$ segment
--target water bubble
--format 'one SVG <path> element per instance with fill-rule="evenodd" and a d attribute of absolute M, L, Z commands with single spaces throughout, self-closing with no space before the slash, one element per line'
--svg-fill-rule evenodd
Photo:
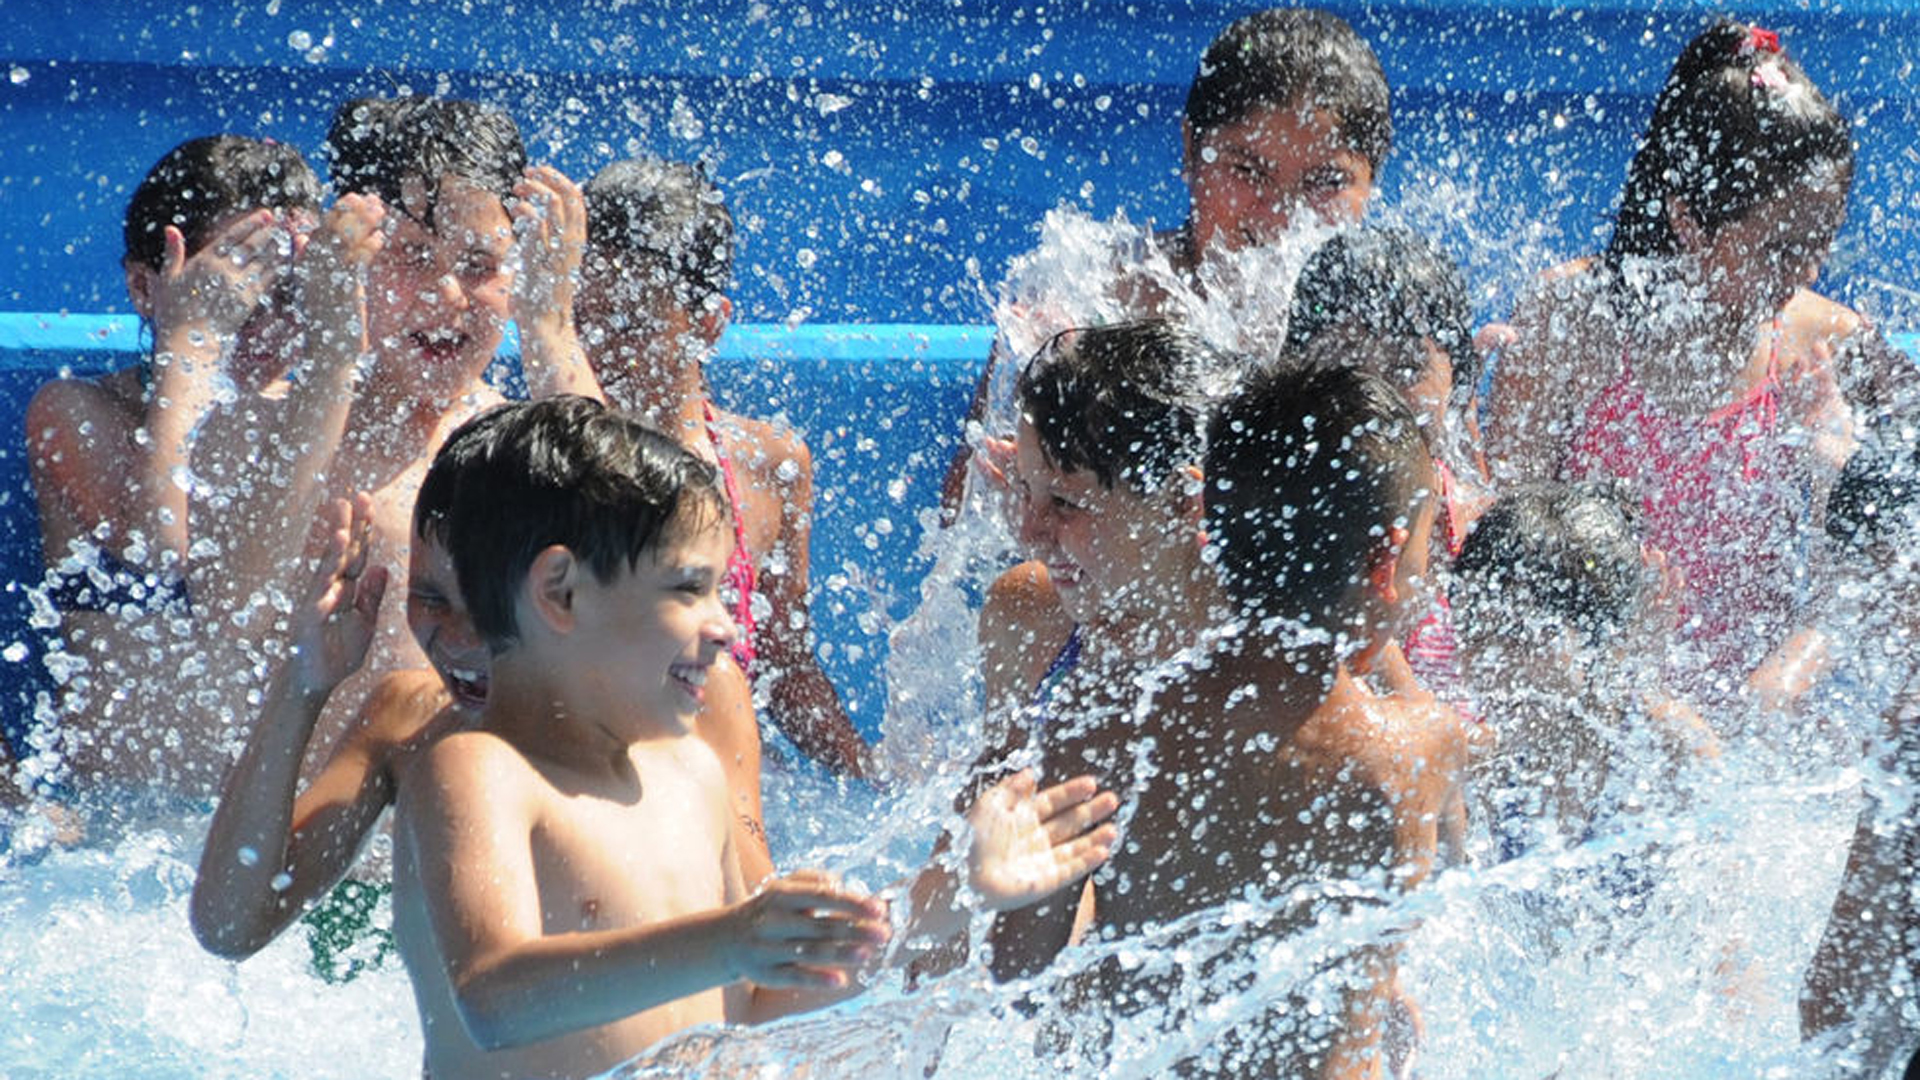
<path fill-rule="evenodd" d="M 11 663 L 19 663 L 27 658 L 29 650 L 24 643 L 16 641 L 6 646 L 4 650 L 0 652 L 0 657 Z"/>
<path fill-rule="evenodd" d="M 250 846 L 242 846 L 236 853 L 236 860 L 241 866 L 252 867 L 257 865 L 260 857 L 258 851 Z"/>
<path fill-rule="evenodd" d="M 290 888 L 293 883 L 293 879 L 290 873 L 283 871 L 274 876 L 269 883 L 272 890 L 276 892 L 284 892 Z"/>
<path fill-rule="evenodd" d="M 26 68 L 18 65 L 11 66 L 9 74 L 9 79 L 12 84 L 19 85 L 26 83 L 30 79 L 30 74 Z"/>
<path fill-rule="evenodd" d="M 312 39 L 310 34 L 303 30 L 295 30 L 289 33 L 286 40 L 289 47 L 297 51 L 304 51 L 312 47 Z"/>
<path fill-rule="evenodd" d="M 818 254 L 810 248 L 800 248 L 795 255 L 795 260 L 802 270 L 810 270 L 817 264 Z"/>

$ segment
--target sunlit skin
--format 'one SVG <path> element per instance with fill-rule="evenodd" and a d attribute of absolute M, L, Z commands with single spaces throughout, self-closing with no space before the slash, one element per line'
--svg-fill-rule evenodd
<path fill-rule="evenodd" d="M 434 671 L 442 678 L 457 705 L 476 715 L 485 703 L 490 655 L 483 639 L 477 634 L 459 590 L 451 555 L 440 542 L 417 535 L 411 551 L 406 600 L 406 618 L 411 635 Z"/>
<path fill-rule="evenodd" d="M 1337 119 L 1324 110 L 1290 104 L 1257 106 L 1233 124 L 1201 133 L 1183 126 L 1184 172 L 1189 192 L 1188 257 L 1197 262 L 1216 252 L 1228 253 L 1271 242 L 1304 219 L 1326 226 L 1359 222 L 1374 187 L 1373 170 L 1367 158 L 1350 147 L 1339 133 Z"/>
<path fill-rule="evenodd" d="M 709 678 L 735 634 L 719 591 L 733 537 L 717 507 L 689 505 L 649 551 L 603 580 L 564 546 L 541 549 L 516 590 L 514 639 L 497 643 L 488 702 L 479 728 L 440 739 L 408 770 L 396 808 L 395 933 L 415 986 L 433 1074 L 587 1075 L 607 1069 L 678 1030 L 701 1023 L 751 1021 L 835 1000 L 849 991 L 847 974 L 888 938 L 882 905 L 853 896 L 823 874 L 790 874 L 750 898 L 733 844 L 725 775 L 708 746 L 692 736 Z"/>
<path fill-rule="evenodd" d="M 1835 408 L 1844 413 L 1832 367 L 1833 350 L 1863 327 L 1858 316 L 1806 289 L 1817 275 L 1844 213 L 1844 190 L 1799 188 L 1764 201 L 1746 215 L 1710 232 L 1697 225 L 1678 200 L 1668 210 L 1683 251 L 1669 262 L 1673 281 L 1694 301 L 1690 310 L 1656 312 L 1650 321 L 1621 326 L 1605 315 L 1596 265 L 1585 258 L 1547 272 L 1518 306 L 1494 374 L 1484 432 L 1497 476 L 1549 480 L 1559 473 L 1578 415 L 1618 374 L 1622 356 L 1632 353 L 1635 373 L 1654 400 L 1683 415 L 1702 415 L 1740 398 L 1774 373 L 1788 386 L 1784 402 L 1797 411 L 1788 421 L 1816 429 Z M 1810 397 L 1798 391 L 1825 387 Z"/>

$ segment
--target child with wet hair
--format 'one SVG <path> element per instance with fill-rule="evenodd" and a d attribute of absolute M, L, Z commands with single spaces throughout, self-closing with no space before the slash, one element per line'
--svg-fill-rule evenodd
<path fill-rule="evenodd" d="M 1512 340 L 1495 368 L 1485 431 L 1497 475 L 1521 479 L 1624 479 L 1641 501 L 1648 541 L 1665 553 L 1685 585 L 1677 598 L 1684 629 L 1676 640 L 1675 685 L 1719 713 L 1739 697 L 1747 677 L 1796 630 L 1795 583 L 1803 530 L 1841 463 L 1850 416 L 1839 386 L 1843 372 L 1867 372 L 1851 391 L 1861 402 L 1887 397 L 1914 380 L 1910 370 L 1856 314 L 1808 290 L 1841 224 L 1853 171 L 1852 129 L 1765 28 L 1723 18 L 1686 45 L 1660 92 L 1648 130 L 1631 163 L 1612 240 L 1603 255 L 1550 271 L 1515 310 Z"/>
<path fill-rule="evenodd" d="M 1383 903 L 1424 880 L 1464 828 L 1460 777 L 1466 749 L 1457 717 L 1426 697 L 1375 694 L 1355 677 L 1405 632 L 1420 591 L 1435 503 L 1433 467 L 1415 417 L 1388 382 L 1354 366 L 1311 356 L 1305 365 L 1260 370 L 1215 413 L 1208 427 L 1204 470 L 1205 528 L 1224 596 L 1240 623 L 1201 640 L 1186 660 L 1163 672 L 1133 734 L 1152 764 L 1134 777 L 1132 815 L 1110 864 L 1094 877 L 1094 924 L 1107 940 L 1164 933 L 1168 925 L 1229 901 L 1254 901 L 1259 908 L 1250 923 L 1228 932 L 1230 951 L 1187 966 L 1219 972 L 1250 961 L 1261 943 L 1303 932 L 1324 917 Z M 1372 1076 L 1406 1048 L 1388 1040 L 1409 1019 L 1390 945 L 1371 941 L 1314 953 L 1307 980 L 1262 1003 L 1258 1018 L 1217 1036 L 1207 1058 L 1180 1066 L 1194 1075 Z M 1150 986 L 1110 964 L 1098 971 L 1105 1006 L 1136 1012 L 1143 1000 L 1182 1000 L 1193 991 Z"/>
<path fill-rule="evenodd" d="M 91 672 L 63 688 L 58 754 L 81 790 L 98 779 L 205 792 L 218 776 L 227 705 L 239 692 L 226 651 L 237 637 L 257 641 L 268 635 L 245 617 L 251 595 L 278 577 L 285 552 L 300 543 L 323 494 L 322 476 L 346 412 L 365 339 L 365 276 L 382 242 L 380 206 L 348 197 L 322 216 L 318 181 L 296 150 L 268 140 L 222 135 L 189 140 L 167 153 L 140 184 L 128 206 L 123 265 L 130 298 L 152 336 L 152 352 L 134 366 L 98 379 L 60 379 L 41 387 L 27 411 L 27 435 L 53 606 L 63 611 L 63 647 L 86 658 Z M 191 703 L 182 702 L 174 678 L 184 665 L 217 673 Z M 260 455 L 263 435 L 282 452 Z"/>
<path fill-rule="evenodd" d="M 704 371 L 729 322 L 734 228 L 722 194 L 696 166 L 650 158 L 617 161 L 603 168 L 585 187 L 587 243 L 575 309 L 599 385 L 610 403 L 659 425 L 720 468 L 738 533 L 727 585 L 739 634 L 732 652 L 736 665 L 753 680 L 769 718 L 801 751 L 839 772 L 860 776 L 867 771 L 867 748 L 814 655 L 808 599 L 813 470 L 809 449 L 794 431 L 716 407 Z"/>
<path fill-rule="evenodd" d="M 1186 221 L 1152 236 L 1154 252 L 1123 252 L 1119 261 L 1134 263 L 1161 256 L 1177 275 L 1195 282 L 1207 261 L 1271 243 L 1306 222 L 1332 227 L 1359 222 L 1371 197 L 1392 139 L 1390 94 L 1383 70 L 1371 47 L 1339 16 L 1315 8 L 1275 8 L 1246 15 L 1226 27 L 1205 49 L 1190 85 L 1182 123 L 1181 173 L 1188 191 Z M 1063 325 L 1109 322 L 1113 316 L 1021 309 L 1013 325 L 1003 322 L 1001 337 L 976 387 L 967 420 L 982 422 L 1003 399 L 995 399 L 996 372 Z M 1133 266 L 1120 266 L 1111 308 L 1131 317 L 1176 317 L 1165 287 Z M 959 512 L 973 449 L 967 446 L 956 457 L 943 485 L 942 504 L 949 516 Z"/>
<path fill-rule="evenodd" d="M 1344 351 L 1399 388 L 1415 411 L 1433 453 L 1439 488 L 1435 556 L 1443 561 L 1456 556 L 1471 524 L 1488 502 L 1471 401 L 1480 363 L 1471 338 L 1470 315 L 1464 282 L 1453 260 L 1428 239 L 1406 228 L 1358 226 L 1333 232 L 1310 257 L 1296 281 L 1283 353 L 1298 356 L 1317 347 L 1334 356 Z M 1459 670 L 1452 614 L 1445 591 L 1434 591 L 1432 608 L 1401 645 L 1415 678 L 1442 700 L 1459 705 L 1467 700 Z"/>
<path fill-rule="evenodd" d="M 603 1072 L 696 1024 L 757 1022 L 819 1006 L 858 991 L 857 976 L 889 938 L 886 908 L 818 872 L 793 873 L 752 888 L 741 869 L 724 769 L 695 731 L 711 673 L 735 635 L 721 592 L 733 534 L 717 471 L 674 439 L 586 397 L 561 396 L 527 404 L 455 489 L 446 532 L 459 585 L 492 659 L 486 703 L 475 723 L 431 742 L 399 772 L 395 807 L 395 932 L 413 984 L 432 1075 L 586 1076 Z M 1059 838 L 1032 788 L 1004 787 L 975 830 L 965 880 L 975 893 L 1019 895 Z"/>
<path fill-rule="evenodd" d="M 1478 708 L 1498 735 L 1498 748 L 1476 763 L 1475 788 L 1499 856 L 1507 859 L 1543 842 L 1572 846 L 1592 836 L 1616 812 L 1606 792 L 1631 787 L 1643 801 L 1650 789 L 1630 775 L 1633 761 L 1663 760 L 1671 764 L 1711 751 L 1711 737 L 1682 704 L 1659 692 L 1658 683 L 1635 671 L 1635 657 L 1659 651 L 1658 573 L 1641 544 L 1637 512 L 1630 495 L 1614 484 L 1527 484 L 1503 496 L 1482 516 L 1454 562 L 1453 599 L 1462 660 Z"/>
<path fill-rule="evenodd" d="M 367 921 L 372 898 L 388 890 L 383 866 L 343 881 L 393 797 L 403 765 L 436 737 L 470 726 L 485 707 L 491 662 L 487 647 L 476 632 L 455 576 L 448 543 L 452 506 L 499 442 L 527 420 L 527 404 L 509 403 L 484 412 L 455 431 L 438 451 L 416 498 L 405 604 L 407 624 L 431 668 L 386 672 L 362 704 L 354 723 L 310 785 L 299 785 L 299 761 L 329 697 L 364 663 L 388 580 L 384 568 L 369 561 L 370 510 L 366 498 L 338 502 L 327 515 L 331 543 L 295 613 L 294 653 L 275 676 L 243 753 L 228 773 L 204 845 L 190 911 L 196 936 L 207 950 L 228 959 L 245 959 L 277 936 L 298 916 L 309 925 L 317 971 L 331 979 L 350 977 L 368 962 L 363 938 L 385 934 Z M 733 840 L 747 881 L 757 884 L 773 873 L 760 816 L 758 757 L 749 692 L 742 680 L 712 679 L 695 731 L 725 764 L 735 809 Z"/>
<path fill-rule="evenodd" d="M 1173 238 L 1174 265 L 1192 271 L 1210 251 L 1231 251 L 1268 242 L 1290 227 L 1303 209 L 1325 225 L 1359 221 L 1391 144 L 1390 96 L 1384 72 L 1372 49 L 1339 16 L 1314 8 L 1274 8 L 1244 16 L 1227 27 L 1205 50 L 1189 89 L 1182 126 L 1183 172 L 1189 191 L 1189 217 Z"/>
<path fill-rule="evenodd" d="M 1920 983 L 1920 896 L 1916 896 L 1913 868 L 1920 859 L 1920 825 L 1911 793 L 1920 782 L 1920 676 L 1913 659 L 1914 612 L 1920 609 L 1920 568 L 1915 565 L 1916 538 L 1920 536 L 1920 431 L 1909 416 L 1878 423 L 1848 462 L 1827 501 L 1827 534 L 1840 553 L 1837 607 L 1857 648 L 1849 659 L 1854 685 L 1865 691 L 1850 707 L 1877 719 L 1867 741 L 1865 798 L 1829 921 L 1806 975 L 1800 1001 L 1802 1034 L 1858 1056 L 1864 1075 L 1883 1072 L 1908 1045 L 1897 1003 L 1911 999 Z"/>

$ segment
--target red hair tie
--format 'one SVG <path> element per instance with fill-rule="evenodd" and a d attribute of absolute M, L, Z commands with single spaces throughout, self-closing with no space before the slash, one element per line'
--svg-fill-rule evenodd
<path fill-rule="evenodd" d="M 1781 49 L 1778 33 L 1756 26 L 1749 28 L 1748 34 L 1739 47 L 1742 52 L 1758 52 L 1779 53 Z"/>

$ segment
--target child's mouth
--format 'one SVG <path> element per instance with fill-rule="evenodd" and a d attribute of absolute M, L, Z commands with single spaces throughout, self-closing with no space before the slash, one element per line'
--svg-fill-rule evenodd
<path fill-rule="evenodd" d="M 709 669 L 708 665 L 682 663 L 673 665 L 669 671 L 670 678 L 691 698 L 698 704 L 704 704 L 705 696 L 704 687 L 706 683 Z"/>
<path fill-rule="evenodd" d="M 487 699 L 488 673 L 448 665 L 441 668 L 442 675 L 457 705 L 470 711 L 477 712 L 484 708 Z"/>

